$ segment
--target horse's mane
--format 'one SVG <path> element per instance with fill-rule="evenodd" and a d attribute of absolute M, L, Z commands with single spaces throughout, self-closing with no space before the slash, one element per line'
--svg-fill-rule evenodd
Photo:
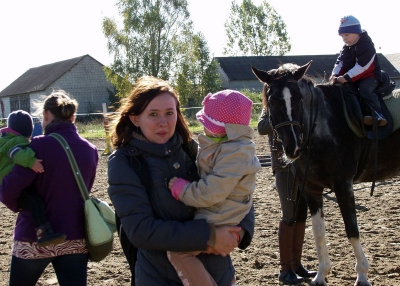
<path fill-rule="evenodd" d="M 344 88 L 342 86 L 337 84 L 333 85 L 328 83 L 321 83 L 314 86 L 319 89 L 323 94 L 325 96 L 335 97 L 341 94 L 343 92 L 340 90 Z"/>
<path fill-rule="evenodd" d="M 281 76 L 293 74 L 300 68 L 300 66 L 296 64 L 292 63 L 284 63 L 279 67 L 277 71 L 280 75 Z M 308 81 L 308 82 L 312 82 L 314 85 L 316 84 L 315 79 L 305 74 L 302 78 Z"/>
<path fill-rule="evenodd" d="M 321 96 L 327 96 L 336 97 L 334 96 L 341 93 L 338 93 L 339 86 L 326 83 L 317 83 L 315 79 L 306 74 L 298 81 L 304 83 L 303 87 L 307 86 L 311 93 L 312 93 L 318 97 Z M 287 76 L 290 77 L 298 70 L 300 66 L 296 64 L 292 63 L 284 63 L 277 68 L 270 71 L 270 73 L 273 77 L 273 81 L 277 81 Z M 262 94 L 263 104 L 264 108 L 267 108 L 267 100 L 268 88 L 269 88 L 268 84 L 264 83 Z"/>
<path fill-rule="evenodd" d="M 300 66 L 296 65 L 298 64 L 290 63 L 285 63 L 281 65 L 280 65 L 278 69 L 278 72 L 282 74 L 292 73 L 293 74 L 297 71 Z"/>

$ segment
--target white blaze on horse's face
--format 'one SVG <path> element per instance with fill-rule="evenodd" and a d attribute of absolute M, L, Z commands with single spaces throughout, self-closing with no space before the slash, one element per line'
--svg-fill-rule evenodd
<path fill-rule="evenodd" d="M 292 96 L 290 91 L 289 88 L 285 87 L 284 87 L 282 91 L 284 102 L 285 100 L 286 112 L 287 110 L 287 115 L 290 121 L 293 121 L 292 113 L 291 100 Z M 294 130 L 293 125 L 290 126 L 295 142 L 296 149 L 294 150 L 294 154 L 296 154 L 299 149 L 300 144 L 301 145 L 298 141 Z"/>

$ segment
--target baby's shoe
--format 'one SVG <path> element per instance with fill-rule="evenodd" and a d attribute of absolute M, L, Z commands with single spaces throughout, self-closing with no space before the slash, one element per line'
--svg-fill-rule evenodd
<path fill-rule="evenodd" d="M 52 229 L 49 223 L 47 223 L 40 226 L 36 229 L 37 237 L 38 237 L 37 244 L 38 247 L 44 247 L 53 244 L 55 245 L 64 242 L 66 238 L 66 235 L 61 233 L 55 233 Z"/>

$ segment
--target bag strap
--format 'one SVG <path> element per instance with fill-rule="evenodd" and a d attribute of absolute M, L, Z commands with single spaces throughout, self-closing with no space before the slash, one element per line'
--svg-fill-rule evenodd
<path fill-rule="evenodd" d="M 69 160 L 73 173 L 81 193 L 84 200 L 88 200 L 90 197 L 85 183 L 81 175 L 81 173 L 77 164 L 74 156 L 67 142 L 64 138 L 64 137 L 59 134 L 55 133 L 52 133 L 48 135 L 54 138 L 61 144 L 65 151 Z"/>
<path fill-rule="evenodd" d="M 150 194 L 150 192 L 152 185 L 152 180 L 150 174 L 150 170 L 145 158 L 144 157 L 142 154 L 141 155 L 137 155 L 136 158 L 138 161 L 140 165 L 140 167 L 136 169 L 134 168 L 133 168 L 136 173 L 138 176 L 141 182 L 144 186 L 146 190 L 147 193 Z"/>

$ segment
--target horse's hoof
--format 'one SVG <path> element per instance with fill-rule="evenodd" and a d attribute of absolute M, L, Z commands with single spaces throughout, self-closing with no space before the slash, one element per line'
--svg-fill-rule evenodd
<path fill-rule="evenodd" d="M 327 285 L 326 282 L 321 283 L 321 282 L 312 281 L 311 280 L 310 285 L 317 286 L 326 286 Z"/>
<path fill-rule="evenodd" d="M 325 277 L 324 281 L 321 282 L 320 280 L 319 282 L 317 281 L 312 280 L 310 283 L 310 285 L 317 286 L 326 286 L 328 281 L 327 277 L 326 279 Z"/>
<path fill-rule="evenodd" d="M 363 281 L 365 282 L 357 282 L 353 285 L 356 286 L 371 286 L 371 284 L 367 281 Z"/>

